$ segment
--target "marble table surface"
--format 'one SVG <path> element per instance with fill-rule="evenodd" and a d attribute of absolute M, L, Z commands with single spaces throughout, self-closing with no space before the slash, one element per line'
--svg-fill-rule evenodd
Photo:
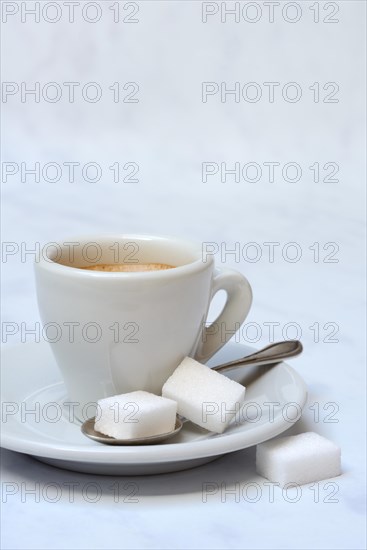
<path fill-rule="evenodd" d="M 258 348 L 270 341 L 299 337 L 305 346 L 303 355 L 291 363 L 308 383 L 309 399 L 302 418 L 289 432 L 317 431 L 342 447 L 342 475 L 333 480 L 333 495 L 326 483 L 302 487 L 298 497 L 275 489 L 273 496 L 256 471 L 254 447 L 228 455 L 202 467 L 178 473 L 144 477 L 107 477 L 73 473 L 42 464 L 33 458 L 2 449 L 2 548 L 7 549 L 169 549 L 310 549 L 365 549 L 365 423 L 364 216 L 363 113 L 365 2 L 317 2 L 319 13 L 306 2 L 296 2 L 296 7 L 285 8 L 282 1 L 271 23 L 265 2 L 257 2 L 241 15 L 221 15 L 222 3 L 144 1 L 119 4 L 119 14 L 108 0 L 95 3 L 103 15 L 92 24 L 93 12 L 75 12 L 75 22 L 69 22 L 64 3 L 58 1 L 60 20 L 50 24 L 56 12 L 49 7 L 36 22 L 30 16 L 21 21 L 21 2 L 11 2 L 20 9 L 3 22 L 3 80 L 17 85 L 2 105 L 4 133 L 2 195 L 2 239 L 4 243 L 2 271 L 3 322 L 14 322 L 18 333 L 3 338 L 3 347 L 21 342 L 23 328 L 39 322 L 33 275 L 34 250 L 43 244 L 81 234 L 122 233 L 170 234 L 212 244 L 217 264 L 239 270 L 251 281 L 255 301 L 238 340 Z M 96 82 L 104 93 L 98 102 L 88 102 L 79 94 L 72 103 L 66 96 L 65 82 L 77 82 L 76 95 L 87 83 Z M 43 487 L 53 483 L 63 490 L 55 503 L 41 495 Z M 46 101 L 49 82 L 58 82 L 63 96 L 57 101 Z M 113 101 L 117 81 L 122 95 L 135 91 L 138 102 Z M 28 89 L 40 82 L 40 102 L 20 91 L 23 82 Z M 245 496 L 247 484 L 256 483 L 260 489 L 256 502 Z M 204 499 L 204 483 L 215 483 L 218 491 Z M 125 498 L 131 482 L 137 490 L 136 503 Z M 213 319 L 220 308 L 222 297 L 216 297 L 210 314 Z M 101 491 L 97 503 L 90 500 L 93 486 Z M 211 83 L 212 95 L 202 96 L 204 83 Z M 242 95 L 220 94 L 238 86 Z M 13 495 L 5 494 L 10 482 L 17 488 Z M 39 162 L 40 180 L 27 170 L 36 169 Z M 74 182 L 68 169 L 76 161 Z M 138 83 L 138 88 L 122 88 L 128 82 Z M 116 500 L 116 482 L 123 492 Z M 250 93 L 261 93 L 256 103 Z M 268 93 L 273 82 L 274 101 Z M 119 163 L 120 173 L 116 178 L 115 163 Z M 302 91 L 296 102 L 291 95 Z M 238 175 L 224 172 L 236 168 Z"/>

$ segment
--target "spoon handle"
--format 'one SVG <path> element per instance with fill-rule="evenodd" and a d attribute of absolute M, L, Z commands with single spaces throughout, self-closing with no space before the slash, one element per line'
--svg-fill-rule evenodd
<path fill-rule="evenodd" d="M 236 360 L 213 367 L 211 369 L 220 372 L 224 372 L 231 369 L 249 365 L 271 364 L 300 354 L 304 348 L 299 340 L 290 340 L 288 341 L 279 342 L 271 344 L 260 350 L 252 354 Z"/>

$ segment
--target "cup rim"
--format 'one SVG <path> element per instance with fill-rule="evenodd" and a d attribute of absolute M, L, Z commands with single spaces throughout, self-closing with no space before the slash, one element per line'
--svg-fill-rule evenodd
<path fill-rule="evenodd" d="M 121 280 L 127 281 L 148 279 L 151 280 L 161 278 L 169 279 L 188 275 L 198 271 L 207 269 L 214 264 L 214 260 L 211 255 L 204 261 L 202 255 L 202 245 L 197 242 L 167 235 L 160 235 L 128 233 L 107 233 L 98 235 L 89 234 L 71 238 L 65 238 L 48 244 L 58 245 L 62 248 L 65 247 L 65 243 L 83 242 L 100 243 L 104 241 L 134 240 L 147 241 L 158 241 L 174 243 L 178 246 L 184 246 L 192 249 L 193 255 L 197 255 L 197 259 L 181 266 L 176 266 L 172 269 L 151 271 L 119 272 L 108 272 L 82 269 L 61 264 L 56 261 L 46 259 L 42 253 L 39 260 L 34 262 L 35 270 L 40 268 L 51 273 L 58 273 L 68 277 L 76 277 L 92 279 Z"/>

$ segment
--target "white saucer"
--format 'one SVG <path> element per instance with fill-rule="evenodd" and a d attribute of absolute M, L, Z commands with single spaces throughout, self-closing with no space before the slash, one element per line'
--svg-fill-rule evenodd
<path fill-rule="evenodd" d="M 244 421 L 234 423 L 221 435 L 212 434 L 187 422 L 179 434 L 165 443 L 152 446 L 120 447 L 106 446 L 85 437 L 80 430 L 80 421 L 70 422 L 70 410 L 63 403 L 68 401 L 64 385 L 48 344 L 23 344 L 3 350 L 1 400 L 8 415 L 2 417 L 1 446 L 7 449 L 31 455 L 43 462 L 65 469 L 96 474 L 143 475 L 179 471 L 204 464 L 224 454 L 252 446 L 271 438 L 290 428 L 298 413 L 305 405 L 307 394 L 305 383 L 295 371 L 284 362 L 271 368 L 259 367 L 245 367 L 240 371 L 233 372 L 233 378 L 245 384 L 247 388 L 246 395 L 247 407 Z M 239 344 L 228 344 L 209 362 L 211 366 L 238 358 L 255 351 Z M 9 415 L 17 408 L 19 412 Z"/>

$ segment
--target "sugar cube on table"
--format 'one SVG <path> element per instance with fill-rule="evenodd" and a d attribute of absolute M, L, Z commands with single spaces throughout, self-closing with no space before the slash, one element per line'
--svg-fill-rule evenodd
<path fill-rule="evenodd" d="M 341 451 L 339 447 L 329 440 L 313 432 L 308 432 L 297 435 L 273 439 L 257 445 L 256 454 L 256 472 L 271 481 L 278 483 L 282 486 L 291 483 L 300 485 L 338 476 L 341 474 Z"/>
<path fill-rule="evenodd" d="M 198 425 L 210 431 L 222 433 L 244 403 L 245 387 L 238 383 L 188 357 L 186 357 L 163 386 L 162 391 L 163 396 L 177 401 L 178 407 L 178 413 Z"/>
<path fill-rule="evenodd" d="M 170 432 L 174 429 L 176 421 L 177 403 L 169 399 L 149 393 L 145 391 L 136 391 L 118 395 L 99 400 L 98 403 L 95 425 L 95 430 L 117 439 L 130 439 L 158 435 Z"/>

